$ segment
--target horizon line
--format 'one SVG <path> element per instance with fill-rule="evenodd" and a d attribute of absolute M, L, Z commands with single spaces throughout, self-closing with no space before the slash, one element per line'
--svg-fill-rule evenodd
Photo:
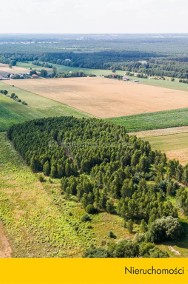
<path fill-rule="evenodd" d="M 188 35 L 188 32 L 129 32 L 102 32 L 104 33 L 96 32 L 87 33 L 85 32 L 74 32 L 76 33 L 70 32 L 65 32 L 61 33 L 55 32 L 39 32 L 41 33 L 35 32 L 27 32 L 29 33 L 23 32 L 0 32 L 0 35 L 166 35 L 170 34 L 175 35 Z"/>

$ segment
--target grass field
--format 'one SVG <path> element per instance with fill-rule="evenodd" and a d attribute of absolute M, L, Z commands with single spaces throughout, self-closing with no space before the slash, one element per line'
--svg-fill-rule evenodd
<path fill-rule="evenodd" d="M 166 80 L 157 80 L 150 78 L 152 79 L 146 79 L 134 77 L 128 77 L 131 79 L 139 80 L 139 82 L 146 85 L 150 85 L 153 86 L 166 88 L 171 89 L 177 90 L 188 91 L 188 84 L 182 83 L 179 82 L 179 79 L 176 78 L 174 82 L 171 81 L 171 78 L 166 78 Z"/>
<path fill-rule="evenodd" d="M 49 73 L 53 71 L 52 68 L 48 68 L 40 66 L 38 66 L 31 63 L 33 62 L 27 62 L 29 63 L 23 62 L 17 62 L 16 66 L 18 67 L 27 69 L 28 73 L 30 70 L 31 69 L 36 70 L 38 71 L 42 69 L 44 69 L 48 71 Z"/>
<path fill-rule="evenodd" d="M 17 87 L 40 95 L 47 98 L 63 103 L 84 112 L 89 113 L 94 116 L 101 118 L 115 117 L 146 113 L 159 111 L 176 109 L 188 107 L 188 92 L 181 91 L 177 91 L 169 89 L 144 85 L 131 82 L 125 82 L 116 80 L 101 78 L 70 78 L 66 79 L 51 79 L 29 80 L 16 80 L 6 81 L 7 86 L 13 84 Z"/>
<path fill-rule="evenodd" d="M 123 220 L 122 218 L 104 213 L 92 216 L 92 222 L 81 222 L 80 218 L 86 213 L 78 204 L 72 200 L 67 201 L 60 193 L 60 182 L 57 180 L 52 183 L 47 180 L 43 184 L 38 181 L 37 175 L 33 174 L 30 170 L 24 163 L 5 136 L 5 133 L 0 133 L 0 219 L 3 224 L 5 232 L 11 246 L 12 253 L 11 257 L 78 257 L 82 256 L 84 250 L 92 245 L 100 246 L 102 242 L 104 245 L 112 241 L 108 236 L 108 231 L 114 231 L 117 236 L 117 240 L 131 237 L 123 226 Z"/>
<path fill-rule="evenodd" d="M 91 75 L 92 74 L 98 76 L 104 76 L 113 74 L 111 70 L 95 69 L 83 68 L 75 67 L 71 67 L 63 65 L 53 64 L 53 67 L 56 67 L 59 74 L 60 73 L 66 73 L 71 71 L 74 72 L 83 72 L 87 75 Z M 38 70 L 43 69 L 45 69 L 49 71 L 52 71 L 52 69 L 47 68 L 43 68 L 43 67 L 32 64 L 32 62 L 25 63 L 23 62 L 19 62 L 18 61 L 17 66 L 24 68 L 26 68 L 30 69 L 30 68 Z M 116 74 L 123 75 L 125 74 L 125 71 L 118 70 L 117 69 Z"/>
<path fill-rule="evenodd" d="M 149 141 L 153 149 L 160 150 L 166 153 L 166 154 L 169 159 L 175 159 L 179 160 L 181 164 L 187 164 L 188 162 L 188 132 L 186 133 L 180 133 L 167 135 L 157 136 L 153 136 L 147 137 L 147 133 L 146 132 L 146 137 L 141 138 L 148 141 Z"/>
<path fill-rule="evenodd" d="M 122 117 L 107 119 L 111 122 L 118 125 L 125 126 L 128 132 L 142 131 L 145 130 L 160 129 L 173 127 L 186 126 L 188 125 L 188 108 L 184 108 L 186 109 L 179 109 L 167 111 L 163 111 L 154 113 L 150 113 L 144 114 Z"/>
<path fill-rule="evenodd" d="M 33 93 L 29 92 L 23 90 L 12 86 L 13 85 L 8 85 L 0 81 L 0 89 L 4 89 L 8 90 L 9 94 L 13 93 L 13 92 L 17 94 L 20 99 L 27 102 L 29 106 L 25 106 L 1 94 L 0 95 L 0 131 L 4 131 L 13 124 L 22 122 L 28 120 L 51 116 L 63 116 L 68 115 L 66 116 L 86 117 L 90 116 L 86 114 L 81 112 L 70 107 L 54 101 L 40 96 Z"/>
<path fill-rule="evenodd" d="M 12 73 L 16 74 L 23 73 L 27 73 L 29 72 L 27 68 L 20 66 L 13 66 L 11 69 L 8 64 L 1 64 L 0 62 L 0 74 L 5 72 L 6 73 Z"/>

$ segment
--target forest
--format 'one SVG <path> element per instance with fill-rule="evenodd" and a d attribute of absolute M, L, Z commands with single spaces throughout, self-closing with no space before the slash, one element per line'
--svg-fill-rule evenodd
<path fill-rule="evenodd" d="M 188 79 L 187 64 L 188 57 L 182 56 L 173 57 L 169 55 L 166 55 L 148 52 L 128 51 L 101 51 L 99 52 L 63 52 L 55 53 L 57 52 L 40 54 L 36 53 L 31 54 L 23 53 L 8 53 L 0 55 L 0 62 L 8 64 L 15 66 L 19 62 L 31 62 L 37 66 L 41 66 L 47 68 L 53 68 L 53 64 L 61 65 L 70 67 L 81 68 L 88 68 L 110 70 L 122 70 L 124 71 L 142 74 L 145 76 L 157 76 L 164 77 L 164 76 L 183 79 Z"/>
<path fill-rule="evenodd" d="M 129 34 L 89 35 L 65 35 L 22 35 L 16 36 L 0 35 L 0 62 L 14 66 L 19 62 L 33 62 L 33 64 L 47 68 L 53 68 L 53 64 L 63 65 L 78 68 L 83 68 L 111 70 L 121 70 L 129 72 L 138 73 L 144 76 L 154 76 L 178 78 L 184 80 L 188 79 L 187 63 L 188 59 L 188 52 L 187 48 L 188 38 L 186 34 L 179 35 L 173 34 L 163 34 L 163 36 L 158 38 L 154 35 L 141 34 L 139 35 Z"/>
<path fill-rule="evenodd" d="M 186 207 L 188 198 L 186 187 L 188 183 L 188 166 L 183 167 L 177 160 L 167 160 L 166 155 L 158 151 L 153 151 L 149 143 L 127 134 L 125 127 L 119 126 L 97 119 L 77 119 L 73 117 L 61 117 L 36 120 L 11 127 L 7 133 L 8 137 L 13 143 L 15 148 L 31 168 L 34 173 L 39 173 L 51 179 L 61 179 L 61 194 L 68 199 L 73 195 L 86 212 L 85 221 L 89 220 L 88 215 L 99 214 L 103 211 L 121 216 L 124 220 L 124 225 L 131 234 L 135 223 L 140 229 L 134 244 L 122 244 L 120 251 L 132 245 L 136 246 L 135 258 L 140 254 L 139 244 L 158 243 L 171 240 L 175 240 L 183 236 L 183 224 L 179 221 L 177 207 L 171 202 L 171 198 L 176 198 L 179 205 L 186 215 L 187 213 Z M 116 247 L 103 251 L 99 248 L 93 248 L 84 256 L 93 257 L 97 255 L 118 257 L 116 253 Z M 115 237 L 112 232 L 110 238 Z"/>

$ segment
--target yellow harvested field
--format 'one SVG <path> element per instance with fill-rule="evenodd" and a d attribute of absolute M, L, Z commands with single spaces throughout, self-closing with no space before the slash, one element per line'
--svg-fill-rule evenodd
<path fill-rule="evenodd" d="M 149 141 L 153 149 L 159 150 L 166 153 L 166 154 L 169 159 L 175 159 L 180 161 L 180 163 L 184 165 L 188 163 L 188 126 L 184 127 L 179 127 L 163 129 L 147 131 L 140 132 L 134 133 L 137 137 L 141 138 L 146 141 Z M 133 134 L 132 132 L 131 135 Z"/>
<path fill-rule="evenodd" d="M 25 68 L 13 66 L 12 68 L 8 67 L 10 66 L 6 64 L 0 64 L 0 73 L 3 72 L 15 74 L 21 74 L 19 73 L 25 74 L 29 72 L 29 70 Z"/>
<path fill-rule="evenodd" d="M 131 132 L 130 135 L 135 135 L 139 138 L 151 137 L 156 136 L 163 136 L 177 134 L 184 133 L 188 133 L 188 126 L 184 126 L 180 127 L 176 127 L 161 129 L 151 130 L 135 132 Z"/>
<path fill-rule="evenodd" d="M 99 78 L 70 78 L 66 79 L 58 79 L 12 80 L 5 82 L 7 83 L 28 91 L 33 92 L 40 95 L 62 103 L 91 114 L 94 116 L 101 118 L 106 118 L 124 116 L 144 113 L 183 108 L 188 107 L 188 92 L 184 91 L 175 90 L 159 87 L 150 86 L 132 82 L 125 82 L 111 79 Z"/>

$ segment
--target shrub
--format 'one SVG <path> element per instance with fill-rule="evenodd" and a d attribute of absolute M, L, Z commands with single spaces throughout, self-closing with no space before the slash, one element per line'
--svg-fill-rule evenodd
<path fill-rule="evenodd" d="M 108 234 L 109 237 L 115 239 L 117 238 L 117 237 L 111 230 Z"/>
<path fill-rule="evenodd" d="M 165 258 L 169 257 L 168 253 L 166 252 L 161 251 L 159 248 L 155 247 L 155 245 L 151 243 L 146 243 L 144 242 L 139 245 L 139 256 L 143 257 L 158 258 Z"/>
<path fill-rule="evenodd" d="M 44 182 L 45 182 L 45 178 L 41 175 L 40 174 L 38 178 L 41 183 Z"/>
<path fill-rule="evenodd" d="M 177 218 L 174 218 L 170 216 L 166 217 L 164 217 L 160 219 L 158 219 L 151 224 L 149 230 L 147 234 L 147 239 L 152 242 L 157 243 L 159 243 L 163 241 L 171 240 L 175 240 L 182 236 L 183 230 L 183 229 Z"/>
<path fill-rule="evenodd" d="M 96 214 L 97 212 L 96 208 L 91 204 L 89 204 L 86 208 L 86 212 L 89 214 Z"/>
<path fill-rule="evenodd" d="M 81 219 L 82 222 L 87 222 L 92 220 L 90 216 L 87 214 L 86 214 L 82 216 Z"/>
<path fill-rule="evenodd" d="M 86 251 L 84 255 L 85 258 L 107 258 L 108 256 L 107 250 L 106 250 L 102 248 L 91 248 L 87 250 Z"/>
<path fill-rule="evenodd" d="M 109 247 L 108 252 L 111 257 L 118 258 L 127 258 L 138 257 L 139 253 L 139 246 L 138 244 L 131 241 L 125 240 L 123 241 L 122 241 L 117 244 L 113 244 Z"/>
<path fill-rule="evenodd" d="M 127 223 L 127 228 L 129 232 L 129 233 L 133 233 L 133 221 L 130 219 Z"/>

